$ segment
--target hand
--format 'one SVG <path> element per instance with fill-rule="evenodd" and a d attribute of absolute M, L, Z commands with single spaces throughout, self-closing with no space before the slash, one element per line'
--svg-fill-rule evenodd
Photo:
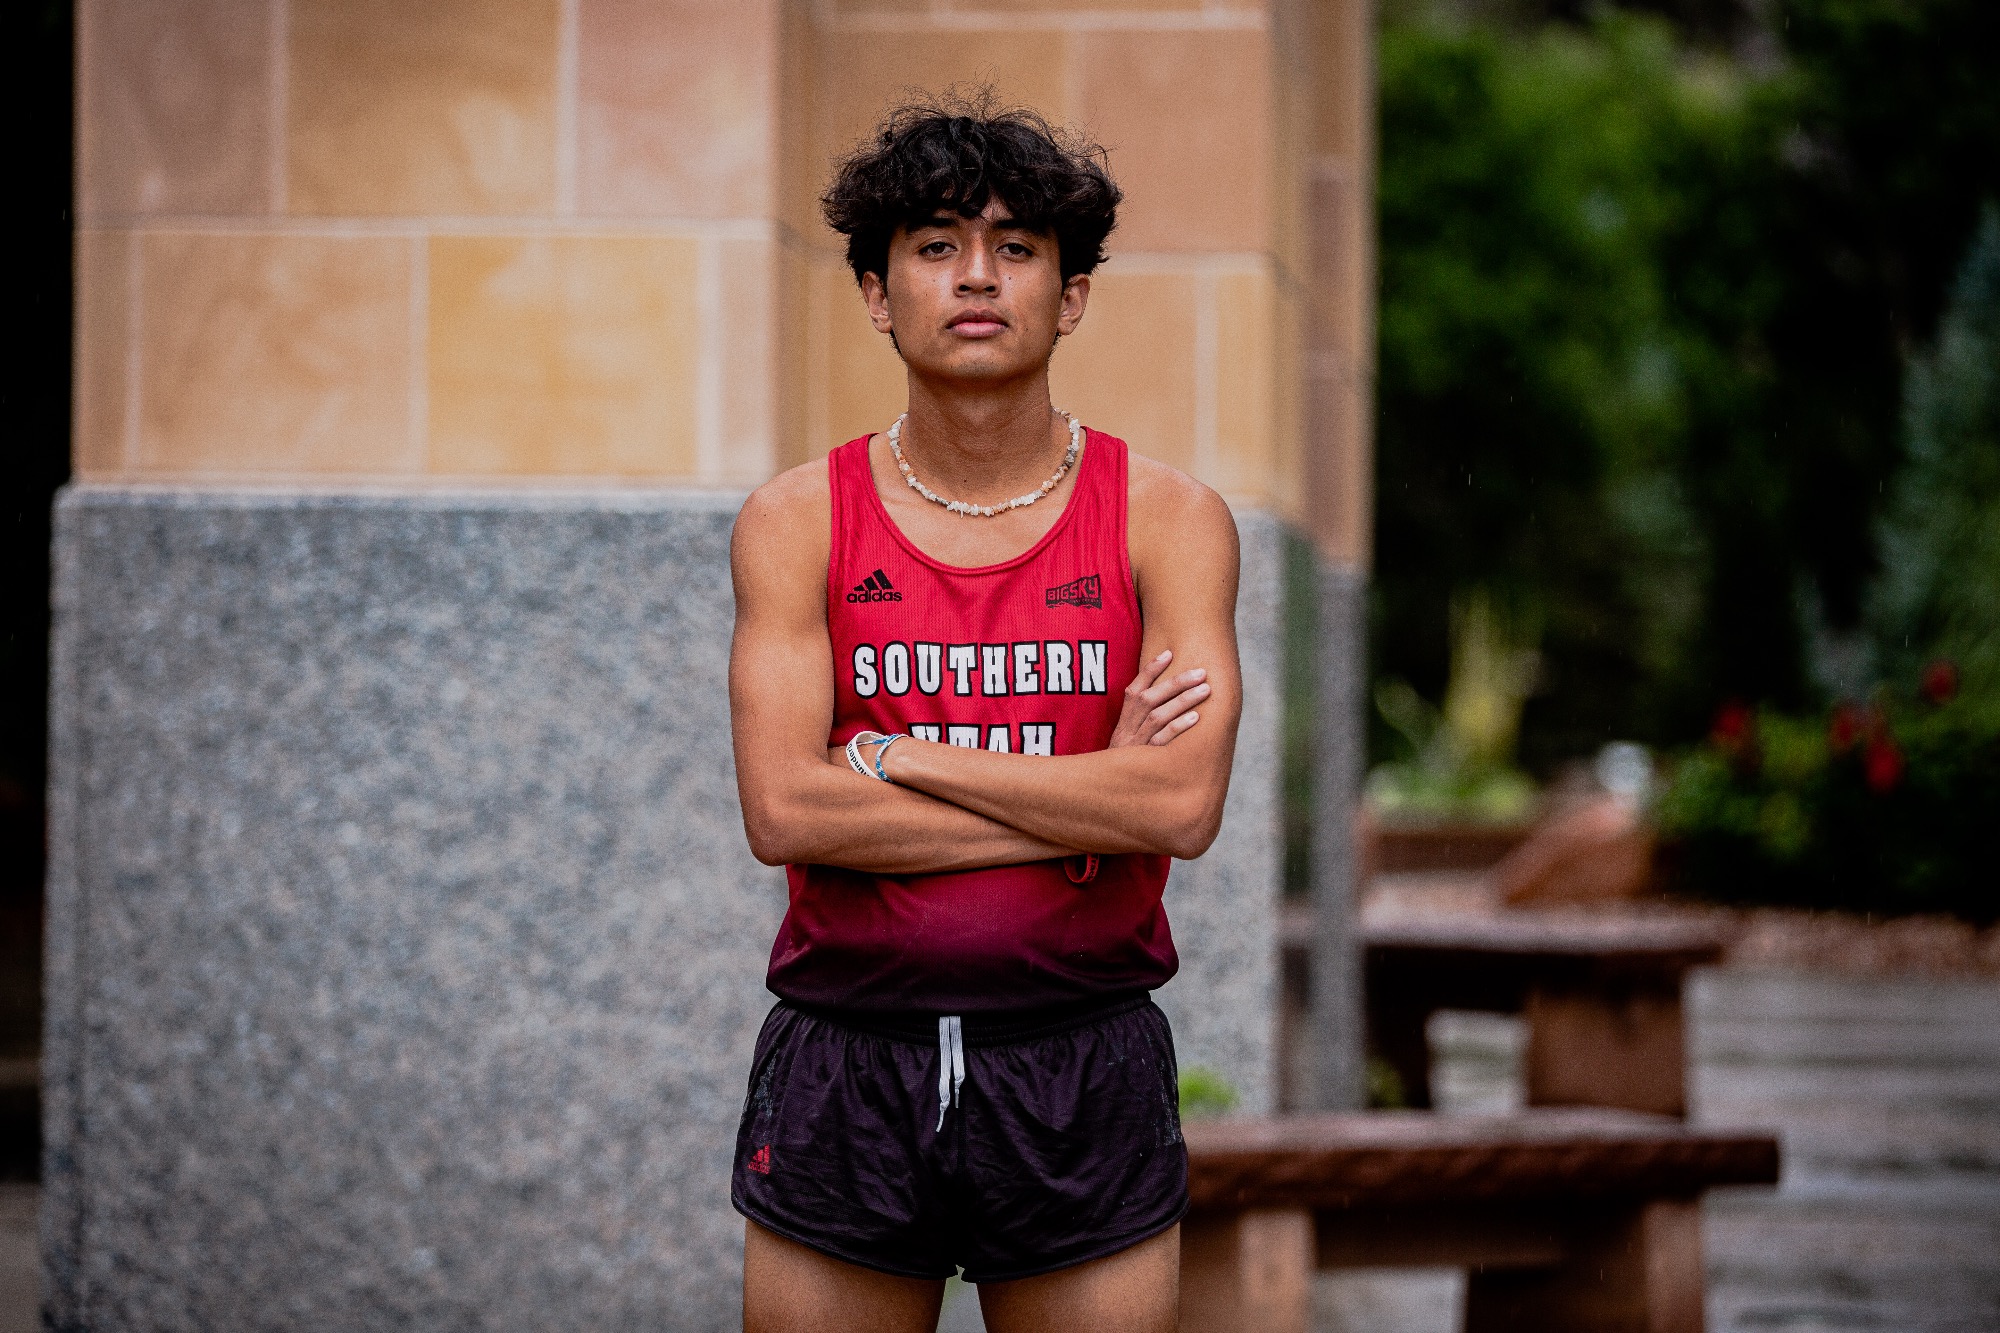
<path fill-rule="evenodd" d="M 1211 694 L 1204 669 L 1194 668 L 1167 679 L 1163 677 L 1173 658 L 1172 651 L 1164 651 L 1149 663 L 1142 665 L 1125 692 L 1121 715 L 1106 749 L 1143 745 L 1166 745 L 1199 721 L 1195 706 Z"/>

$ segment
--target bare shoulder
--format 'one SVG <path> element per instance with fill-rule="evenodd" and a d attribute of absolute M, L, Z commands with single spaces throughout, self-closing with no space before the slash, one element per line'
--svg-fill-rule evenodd
<path fill-rule="evenodd" d="M 827 461 L 823 458 L 792 467 L 754 489 L 740 509 L 736 527 L 739 538 L 748 524 L 752 536 L 763 536 L 790 530 L 795 538 L 805 535 L 799 525 L 815 517 L 830 517 L 831 495 Z"/>
<path fill-rule="evenodd" d="M 787 470 L 753 490 L 741 507 L 732 533 L 731 556 L 739 600 L 762 592 L 780 596 L 820 597 L 830 552 L 831 493 L 826 460 L 818 459 Z"/>
<path fill-rule="evenodd" d="M 733 553 L 739 561 L 751 554 L 761 557 L 816 556 L 823 566 L 830 544 L 831 490 L 826 459 L 819 459 L 793 467 L 757 487 L 746 499 L 736 519 L 732 542 Z"/>
<path fill-rule="evenodd" d="M 1129 455 L 1128 484 L 1128 536 L 1136 563 L 1153 554 L 1184 556 L 1197 553 L 1226 559 L 1233 571 L 1238 549 L 1237 529 L 1229 506 L 1215 490 L 1178 469 L 1134 453 Z"/>

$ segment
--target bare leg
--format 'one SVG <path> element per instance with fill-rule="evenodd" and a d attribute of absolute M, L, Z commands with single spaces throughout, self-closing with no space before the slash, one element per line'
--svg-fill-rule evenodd
<path fill-rule="evenodd" d="M 978 1289 L 988 1333 L 1175 1333 L 1178 1324 L 1180 1233 L 1178 1226 L 1112 1255 L 1046 1275 L 1009 1282 L 980 1284 Z"/>
<path fill-rule="evenodd" d="M 944 1282 L 895 1277 L 831 1258 L 746 1221 L 744 1280 L 744 1328 L 747 1333 L 936 1333 Z"/>

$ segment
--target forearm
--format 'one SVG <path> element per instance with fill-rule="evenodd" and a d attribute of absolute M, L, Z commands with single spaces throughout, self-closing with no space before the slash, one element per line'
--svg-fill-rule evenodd
<path fill-rule="evenodd" d="M 754 855 L 767 864 L 816 863 L 875 873 L 931 873 L 1019 863 L 1070 855 L 1079 849 L 1038 836 L 915 789 L 891 785 L 854 773 L 841 758 L 838 766 L 808 758 L 763 777 L 756 797 L 745 801 L 745 822 Z"/>
<path fill-rule="evenodd" d="M 1155 853 L 1190 859 L 1207 850 L 1219 827 L 1233 742 L 1234 718 L 1219 719 L 1206 737 L 1193 732 L 1169 746 L 1141 746 L 1056 757 L 1010 755 L 913 740 L 900 740 L 890 748 L 883 765 L 895 783 L 1006 825 L 1046 842 L 1095 853 Z"/>

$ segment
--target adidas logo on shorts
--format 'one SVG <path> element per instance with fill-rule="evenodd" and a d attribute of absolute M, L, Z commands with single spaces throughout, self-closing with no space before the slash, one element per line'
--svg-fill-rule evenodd
<path fill-rule="evenodd" d="M 901 602 L 902 593 L 893 589 L 887 574 L 878 568 L 846 595 L 846 601 L 850 603 L 885 602 Z"/>
<path fill-rule="evenodd" d="M 759 1147 L 751 1157 L 746 1164 L 747 1169 L 758 1173 L 768 1175 L 771 1170 L 771 1154 L 769 1144 Z"/>

